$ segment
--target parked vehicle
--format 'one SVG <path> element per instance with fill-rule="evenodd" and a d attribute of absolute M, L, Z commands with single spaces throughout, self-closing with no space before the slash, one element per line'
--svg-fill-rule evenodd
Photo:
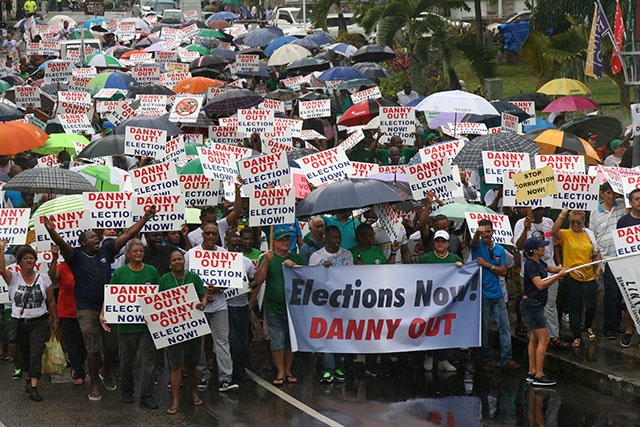
<path fill-rule="evenodd" d="M 162 15 L 162 24 L 180 24 L 183 20 L 183 14 L 181 10 L 177 9 L 165 9 Z"/>
<path fill-rule="evenodd" d="M 499 29 L 499 25 L 504 24 L 512 24 L 522 22 L 529 21 L 531 17 L 531 11 L 527 10 L 523 10 L 525 11 L 518 12 L 511 15 L 505 20 L 503 22 L 493 23 L 486 26 L 486 30 L 491 33 L 494 38 L 499 36 L 500 32 Z"/>
<path fill-rule="evenodd" d="M 137 0 L 133 3 L 132 10 L 132 16 L 136 17 L 143 18 L 147 15 L 152 12 L 153 8 L 154 0 Z"/>

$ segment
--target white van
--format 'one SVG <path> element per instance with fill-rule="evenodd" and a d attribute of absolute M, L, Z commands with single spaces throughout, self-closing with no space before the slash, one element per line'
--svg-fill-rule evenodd
<path fill-rule="evenodd" d="M 60 58 L 67 58 L 67 51 L 71 50 L 80 51 L 81 47 L 81 40 L 65 40 L 59 42 L 60 48 Z M 101 42 L 97 39 L 85 39 L 84 42 L 85 49 L 90 48 L 96 49 L 96 51 L 101 51 L 102 47 Z"/>

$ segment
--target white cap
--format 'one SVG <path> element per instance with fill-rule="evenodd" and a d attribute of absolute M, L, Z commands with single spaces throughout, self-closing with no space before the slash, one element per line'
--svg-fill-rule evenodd
<path fill-rule="evenodd" d="M 438 238 L 441 238 L 447 240 L 448 242 L 450 238 L 449 233 L 443 230 L 438 230 L 434 235 L 434 240 Z"/>

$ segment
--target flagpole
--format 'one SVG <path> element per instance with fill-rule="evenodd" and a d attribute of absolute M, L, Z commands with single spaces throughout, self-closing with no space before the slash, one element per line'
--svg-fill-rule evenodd
<path fill-rule="evenodd" d="M 609 262 L 609 261 L 627 258 L 640 255 L 640 254 L 636 253 L 629 254 L 620 256 L 614 256 L 604 259 L 598 260 L 588 263 L 573 267 L 567 269 L 567 272 L 571 272 L 589 266 L 601 263 Z M 559 278 L 560 274 L 558 273 L 548 277 L 549 278 Z"/>
<path fill-rule="evenodd" d="M 613 36 L 611 27 L 605 13 L 604 14 L 604 9 L 601 4 L 600 0 L 596 0 L 597 6 L 598 7 L 599 7 L 601 11 L 603 11 L 602 15 L 604 19 L 607 24 L 608 31 L 604 33 L 609 36 L 610 40 L 612 43 L 615 54 L 619 56 L 621 60 L 622 58 L 619 52 L 621 52 Z"/>

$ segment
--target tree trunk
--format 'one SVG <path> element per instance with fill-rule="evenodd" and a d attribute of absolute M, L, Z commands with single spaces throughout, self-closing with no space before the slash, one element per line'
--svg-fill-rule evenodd
<path fill-rule="evenodd" d="M 484 27 L 482 19 L 481 0 L 474 0 L 475 17 L 476 33 L 476 40 L 479 44 L 483 44 L 483 37 Z"/>

